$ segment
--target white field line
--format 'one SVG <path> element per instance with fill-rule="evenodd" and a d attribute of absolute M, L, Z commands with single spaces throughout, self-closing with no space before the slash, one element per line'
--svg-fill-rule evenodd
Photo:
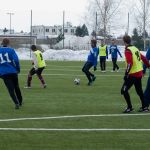
<path fill-rule="evenodd" d="M 43 74 L 41 75 L 48 76 L 65 76 L 76 77 L 76 76 L 80 77 L 84 77 L 86 75 L 82 74 L 84 75 L 72 74 Z M 104 73 L 100 75 L 95 75 L 98 77 L 123 77 L 123 75 L 118 75 L 120 74 L 116 75 L 118 74 L 106 74 Z M 27 76 L 27 74 L 18 74 L 21 76 Z M 149 77 L 147 75 L 144 77 Z"/>
<path fill-rule="evenodd" d="M 75 118 L 79 118 L 94 117 L 124 117 L 128 116 L 126 117 L 135 116 L 149 116 L 150 114 L 150 113 L 142 113 L 140 114 L 108 114 L 92 115 L 78 115 L 64 116 L 60 116 L 44 117 L 36 117 L 26 118 L 22 118 L 6 119 L 0 119 L 0 122 L 10 122 L 17 121 L 36 120 L 47 120 L 58 119 L 62 119 Z"/>
<path fill-rule="evenodd" d="M 150 129 L 137 129 L 121 128 L 95 128 L 91 129 L 89 128 L 85 129 L 87 128 L 79 129 L 69 129 L 69 128 L 67 129 L 63 128 L 65 129 L 57 128 L 0 128 L 0 131 L 70 131 L 75 132 L 73 131 L 85 132 L 89 132 L 96 131 L 94 132 L 101 131 L 141 131 L 139 132 L 144 131 L 150 131 Z"/>
<path fill-rule="evenodd" d="M 50 76 L 86 76 L 83 74 L 84 75 L 71 74 L 43 74 L 41 75 Z M 110 75 L 104 74 L 102 75 L 95 75 L 98 76 L 105 76 L 110 77 L 115 76 L 113 77 L 118 76 L 122 76 L 123 78 L 123 75 L 114 75 L 108 74 Z M 18 75 L 27 76 L 27 74 L 26 74 L 20 74 Z"/>

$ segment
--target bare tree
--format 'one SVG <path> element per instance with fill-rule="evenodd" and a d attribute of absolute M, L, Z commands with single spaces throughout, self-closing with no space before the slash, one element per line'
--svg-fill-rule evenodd
<path fill-rule="evenodd" d="M 138 0 L 138 1 L 136 0 L 135 3 L 135 9 L 136 7 L 135 12 L 135 17 L 138 29 L 143 37 L 144 43 L 144 50 L 146 50 L 146 30 L 148 30 L 150 26 L 150 0 Z"/>
<path fill-rule="evenodd" d="M 122 1 L 123 0 L 91 0 L 90 3 L 89 11 L 93 17 L 90 17 L 96 20 L 92 22 L 95 24 L 95 28 L 96 32 L 98 30 L 104 31 L 103 32 L 104 39 L 106 39 L 106 36 L 110 29 L 112 25 L 112 21 L 114 17 L 115 17 L 118 12 L 119 14 L 119 9 L 118 9 Z"/>

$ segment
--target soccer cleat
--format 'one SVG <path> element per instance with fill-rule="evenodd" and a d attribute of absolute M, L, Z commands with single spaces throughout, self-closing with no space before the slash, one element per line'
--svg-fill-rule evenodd
<path fill-rule="evenodd" d="M 32 88 L 30 87 L 32 86 L 26 86 L 23 88 L 28 89 Z"/>
<path fill-rule="evenodd" d="M 117 69 L 117 72 L 119 72 L 119 69 Z"/>
<path fill-rule="evenodd" d="M 111 72 L 115 72 L 113 69 Z"/>
<path fill-rule="evenodd" d="M 43 88 L 46 88 L 47 86 L 47 84 L 45 84 L 44 83 Z"/>
<path fill-rule="evenodd" d="M 125 113 L 129 113 L 134 110 L 133 109 L 133 108 L 127 108 L 122 112 Z"/>
<path fill-rule="evenodd" d="M 93 76 L 92 79 L 92 81 L 95 81 L 96 80 L 96 76 Z"/>
<path fill-rule="evenodd" d="M 143 107 L 145 108 L 141 107 L 138 112 L 149 112 L 149 108 L 147 107 Z"/>
<path fill-rule="evenodd" d="M 21 105 L 17 104 L 15 105 L 15 109 L 19 109 L 19 106 Z"/>
<path fill-rule="evenodd" d="M 92 85 L 92 81 L 90 81 L 90 83 L 89 81 L 87 85 L 90 86 Z"/>

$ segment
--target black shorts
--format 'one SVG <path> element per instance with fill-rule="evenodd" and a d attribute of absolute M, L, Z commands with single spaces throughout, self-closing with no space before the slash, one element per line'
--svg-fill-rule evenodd
<path fill-rule="evenodd" d="M 29 71 L 30 75 L 35 75 L 33 74 L 41 75 L 41 74 L 45 67 L 41 67 L 43 68 L 38 68 L 37 70 L 34 68 L 33 68 Z"/>

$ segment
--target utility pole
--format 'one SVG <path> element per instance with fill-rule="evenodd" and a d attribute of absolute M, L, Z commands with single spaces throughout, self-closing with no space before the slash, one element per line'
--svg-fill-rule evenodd
<path fill-rule="evenodd" d="M 65 20 L 65 11 L 63 11 L 63 50 L 64 48 L 64 36 L 65 32 L 64 32 Z"/>
<path fill-rule="evenodd" d="M 129 20 L 130 22 L 129 17 L 129 11 L 128 14 L 128 18 L 127 31 L 127 36 L 129 33 Z"/>
<path fill-rule="evenodd" d="M 98 25 L 97 20 L 97 11 L 96 14 L 96 18 L 95 31 L 95 40 L 97 37 L 97 23 Z"/>
<path fill-rule="evenodd" d="M 146 12 L 146 7 L 145 0 L 143 1 L 144 3 L 144 11 L 143 24 L 144 22 L 143 29 L 143 33 L 144 47 L 144 52 L 146 49 L 146 33 L 144 32 L 146 32 L 145 28 L 146 24 L 146 14 L 145 10 Z"/>
<path fill-rule="evenodd" d="M 31 11 L 31 19 L 30 24 L 31 22 L 30 29 L 30 48 L 32 44 L 32 9 Z M 31 57 L 31 48 L 30 50 L 30 59 Z"/>
<path fill-rule="evenodd" d="M 11 16 L 15 14 L 13 13 L 9 12 L 7 13 L 10 17 L 10 35 L 11 33 Z"/>

